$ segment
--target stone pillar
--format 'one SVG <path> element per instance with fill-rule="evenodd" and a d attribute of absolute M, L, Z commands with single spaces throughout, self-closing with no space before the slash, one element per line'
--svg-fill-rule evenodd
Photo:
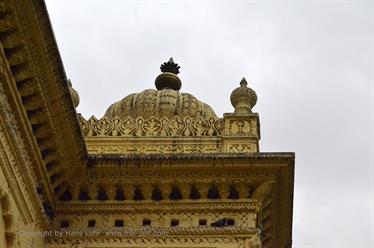
<path fill-rule="evenodd" d="M 176 186 L 178 186 L 181 192 L 183 199 L 189 199 L 190 194 L 191 190 L 191 185 L 188 183 L 180 183 Z"/>
<path fill-rule="evenodd" d="M 92 184 L 88 185 L 87 189 L 88 195 L 91 201 L 92 200 L 97 200 L 98 190 L 98 186 L 95 184 Z"/>
<path fill-rule="evenodd" d="M 123 191 L 125 195 L 126 200 L 133 200 L 135 193 L 135 188 L 133 184 L 125 184 L 124 187 Z"/>
<path fill-rule="evenodd" d="M 109 200 L 114 200 L 116 195 L 117 188 L 115 184 L 109 183 L 103 186 L 105 190 Z"/>
<path fill-rule="evenodd" d="M 80 189 L 80 185 L 74 184 L 71 188 L 71 190 L 72 200 L 75 201 L 79 200 Z"/>
<path fill-rule="evenodd" d="M 207 199 L 208 195 L 208 192 L 211 186 L 211 184 L 207 182 L 201 182 L 194 184 L 198 191 L 200 195 L 200 198 L 203 199 Z"/>
<path fill-rule="evenodd" d="M 235 184 L 235 187 L 239 194 L 239 199 L 245 199 L 249 197 L 250 191 L 250 185 L 249 187 L 248 183 L 244 182 L 242 183 Z"/>
<path fill-rule="evenodd" d="M 217 182 L 217 185 L 221 199 L 228 199 L 230 190 L 230 185 L 226 182 Z"/>
<path fill-rule="evenodd" d="M 172 183 L 168 182 L 164 183 L 161 183 L 159 186 L 159 188 L 162 194 L 164 200 L 170 199 L 169 198 L 172 191 Z"/>
<path fill-rule="evenodd" d="M 143 196 L 145 200 L 152 200 L 152 196 L 153 190 L 154 187 L 150 184 L 144 183 L 145 184 L 141 184 L 139 187 L 142 192 Z"/>

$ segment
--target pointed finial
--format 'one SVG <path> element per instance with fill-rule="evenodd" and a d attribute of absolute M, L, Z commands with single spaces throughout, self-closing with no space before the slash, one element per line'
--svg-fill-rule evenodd
<path fill-rule="evenodd" d="M 247 82 L 244 76 L 240 82 L 240 85 L 243 86 L 247 86 L 248 83 Z"/>
<path fill-rule="evenodd" d="M 179 67 L 177 63 L 174 63 L 174 61 L 172 57 L 171 57 L 168 62 L 163 63 L 160 68 L 161 70 L 161 72 L 169 72 L 177 75 L 179 73 L 180 65 Z"/>
<path fill-rule="evenodd" d="M 231 94 L 230 99 L 232 104 L 235 109 L 235 114 L 241 115 L 242 114 L 247 114 L 252 113 L 252 109 L 255 104 L 256 104 L 257 100 L 257 96 L 255 91 L 248 87 L 247 86 L 247 82 L 244 76 L 240 82 L 240 87 L 236 88 Z"/>

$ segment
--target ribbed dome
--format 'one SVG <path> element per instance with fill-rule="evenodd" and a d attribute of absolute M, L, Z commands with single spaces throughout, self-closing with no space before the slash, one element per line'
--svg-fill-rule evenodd
<path fill-rule="evenodd" d="M 157 90 L 149 89 L 136 94 L 132 94 L 113 104 L 109 107 L 105 113 L 105 116 L 112 118 L 117 117 L 124 118 L 129 116 L 135 118 L 139 117 L 148 118 L 153 116 L 161 118 L 165 116 L 166 117 L 171 118 L 175 116 L 184 117 L 189 116 L 193 118 L 201 118 L 207 120 L 211 118 L 218 119 L 212 108 L 208 105 L 196 99 L 193 95 L 186 93 L 180 93 L 179 91 L 182 85 L 181 81 L 177 75 L 179 72 L 179 65 L 174 62 L 173 57 L 167 62 L 163 63 L 160 68 L 162 73 L 156 77 L 155 83 Z"/>
<path fill-rule="evenodd" d="M 182 117 L 189 116 L 196 118 L 210 119 L 211 118 L 218 119 L 215 113 L 210 106 L 200 101 L 192 95 L 187 93 L 181 93 L 178 91 L 170 89 L 154 90 L 156 89 L 148 89 L 138 93 L 128 95 L 123 99 L 111 105 L 104 115 L 110 118 L 116 117 L 123 118 L 129 116 L 136 118 L 139 117 L 148 118 L 152 116 L 159 117 L 165 117 L 171 118 L 174 116 L 178 116 Z"/>
<path fill-rule="evenodd" d="M 124 118 L 129 116 L 135 118 L 139 117 L 148 118 L 153 116 L 161 118 L 166 117 L 171 118 L 175 116 L 184 117 L 189 116 L 193 118 L 201 118 L 207 120 L 211 118 L 218 119 L 218 118 L 210 106 L 200 101 L 190 94 L 186 93 L 180 93 L 181 81 L 177 75 L 180 67 L 174 61 L 172 57 L 168 62 L 163 63 L 160 68 L 162 73 L 158 75 L 155 81 L 156 90 L 152 89 L 148 89 L 136 94 L 130 94 L 123 99 L 111 105 L 106 111 L 105 116 L 112 118 L 117 117 Z"/>

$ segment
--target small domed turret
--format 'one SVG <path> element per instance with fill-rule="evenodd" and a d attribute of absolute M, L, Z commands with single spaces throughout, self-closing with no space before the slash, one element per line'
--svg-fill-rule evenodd
<path fill-rule="evenodd" d="M 255 104 L 256 104 L 257 100 L 257 96 L 255 91 L 248 87 L 247 86 L 247 82 L 244 76 L 240 83 L 240 87 L 237 88 L 232 92 L 230 97 L 231 103 L 235 109 L 235 113 L 238 114 L 247 114 L 252 113 L 252 109 Z"/>
<path fill-rule="evenodd" d="M 68 83 L 70 94 L 72 98 L 74 107 L 77 108 L 78 104 L 79 106 L 80 99 L 79 95 L 76 90 L 72 87 L 72 84 L 69 78 Z"/>

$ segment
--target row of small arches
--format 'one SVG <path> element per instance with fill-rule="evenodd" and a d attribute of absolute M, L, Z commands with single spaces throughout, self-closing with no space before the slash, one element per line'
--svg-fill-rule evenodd
<path fill-rule="evenodd" d="M 216 185 L 212 185 L 208 190 L 204 196 L 197 187 L 193 186 L 189 189 L 188 194 L 184 197 L 179 187 L 177 186 L 172 186 L 170 193 L 164 193 L 157 187 L 153 187 L 150 199 L 156 201 L 167 200 L 167 199 L 171 200 L 192 199 L 190 200 L 207 199 L 230 199 L 249 198 L 249 191 L 245 189 L 244 195 L 240 196 L 239 191 L 232 184 L 228 189 L 225 196 L 220 191 Z M 143 192 L 140 187 L 136 187 L 132 193 L 131 191 L 131 196 L 126 196 L 124 190 L 120 187 L 116 187 L 115 193 L 112 199 L 108 196 L 107 191 L 104 187 L 99 187 L 94 197 L 89 194 L 88 190 L 81 188 L 78 195 L 78 200 L 82 201 L 95 200 L 104 201 L 109 200 L 115 200 L 119 201 L 128 200 L 136 200 L 134 201 L 149 200 L 145 196 Z M 60 200 L 65 201 L 71 201 L 73 197 L 69 189 L 60 197 Z"/>

